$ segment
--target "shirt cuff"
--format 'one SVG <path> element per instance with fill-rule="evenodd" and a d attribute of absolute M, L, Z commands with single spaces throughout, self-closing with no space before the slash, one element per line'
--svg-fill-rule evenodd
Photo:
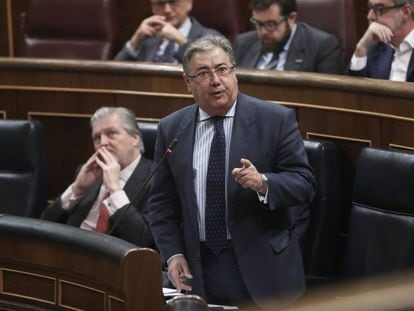
<path fill-rule="evenodd" d="M 367 56 L 359 57 L 355 56 L 355 54 L 353 54 L 350 64 L 350 70 L 355 71 L 359 71 L 365 68 L 367 64 Z"/>
<path fill-rule="evenodd" d="M 133 48 L 129 40 L 125 45 L 126 51 L 127 51 L 129 55 L 135 58 L 137 58 L 137 57 L 139 53 L 140 49 L 136 50 Z"/>
<path fill-rule="evenodd" d="M 169 265 L 172 260 L 177 257 L 180 256 L 184 257 L 184 255 L 180 253 L 178 254 L 176 254 L 170 257 L 167 261 L 167 265 Z"/>
<path fill-rule="evenodd" d="M 267 186 L 267 190 L 265 194 L 264 195 L 258 192 L 257 193 L 258 197 L 260 202 L 264 204 L 268 204 L 268 188 Z"/>
<path fill-rule="evenodd" d="M 130 201 L 126 194 L 123 190 L 121 190 L 111 194 L 105 201 L 104 199 L 104 203 L 107 207 L 109 214 L 109 216 L 111 216 L 118 210 L 124 206 L 130 203 Z"/>
<path fill-rule="evenodd" d="M 65 210 L 69 210 L 78 202 L 81 197 L 76 197 L 72 189 L 73 184 L 71 184 L 65 191 L 61 196 L 61 200 L 62 208 Z"/>

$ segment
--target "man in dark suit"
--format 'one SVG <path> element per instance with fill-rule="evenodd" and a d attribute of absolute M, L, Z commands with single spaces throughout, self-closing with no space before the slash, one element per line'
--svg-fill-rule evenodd
<path fill-rule="evenodd" d="M 234 67 L 235 63 L 230 42 L 222 37 L 206 36 L 192 43 L 185 53 L 183 63 L 184 79 L 197 104 L 183 108 L 160 121 L 154 159 L 159 160 L 174 137 L 179 141 L 174 152 L 162 163 L 154 177 L 150 193 L 150 222 L 156 243 L 168 267 L 168 276 L 176 288 L 205 296 L 210 303 L 228 304 L 239 304 L 251 301 L 261 304 L 268 298 L 281 297 L 293 299 L 302 293 L 305 287 L 301 253 L 295 226 L 306 222 L 308 204 L 314 195 L 314 178 L 308 163 L 303 143 L 293 111 L 280 105 L 267 102 L 239 93 Z"/>
<path fill-rule="evenodd" d="M 414 1 L 410 0 L 371 0 L 369 3 L 369 9 L 367 17 L 370 25 L 358 43 L 351 61 L 349 71 L 350 75 L 397 81 L 405 81 L 414 82 L 414 58 L 412 52 L 414 48 Z"/>
<path fill-rule="evenodd" d="M 255 26 L 256 30 L 241 34 L 236 37 L 234 44 L 234 53 L 237 66 L 250 68 L 313 72 L 337 74 L 341 73 L 340 48 L 338 41 L 333 35 L 326 33 L 301 22 L 297 22 L 296 0 L 252 0 L 250 4 L 252 11 L 252 16 L 250 20 Z"/>
<path fill-rule="evenodd" d="M 134 114 L 125 108 L 104 107 L 97 110 L 91 119 L 92 136 L 95 152 L 81 168 L 74 181 L 61 196 L 48 206 L 42 214 L 42 218 L 48 220 L 79 227 L 83 229 L 105 233 L 113 226 L 115 222 L 119 221 L 111 234 L 142 247 L 150 247 L 154 246 L 152 235 L 146 218 L 147 210 L 147 200 L 149 188 L 144 189 L 133 205 L 127 208 L 139 189 L 143 187 L 145 181 L 151 170 L 152 162 L 142 156 L 144 149 L 141 133 L 138 128 Z"/>
<path fill-rule="evenodd" d="M 194 18 L 188 16 L 193 4 L 193 0 L 151 0 L 152 10 L 154 15 L 144 20 L 139 26 L 129 41 L 124 46 L 122 50 L 116 55 L 115 60 L 126 60 L 149 61 L 175 63 L 181 63 L 183 52 L 188 44 L 197 39 L 207 34 L 219 35 L 217 31 L 203 26 Z"/>

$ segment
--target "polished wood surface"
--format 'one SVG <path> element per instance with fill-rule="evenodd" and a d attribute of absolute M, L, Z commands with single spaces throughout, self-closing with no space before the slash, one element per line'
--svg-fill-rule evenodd
<path fill-rule="evenodd" d="M 88 118 L 100 106 L 124 106 L 133 110 L 139 118 L 157 120 L 176 110 L 194 102 L 183 81 L 181 66 L 168 64 L 86 61 L 71 61 L 36 59 L 17 59 L 0 58 L 0 107 L 6 118 L 38 119 L 45 125 L 49 167 L 49 198 L 55 197 L 72 181 L 74 169 L 92 153 Z M 414 101 L 414 88 L 412 84 L 334 75 L 327 75 L 310 73 L 265 71 L 238 69 L 237 74 L 241 92 L 288 106 L 295 109 L 303 137 L 334 140 L 344 151 L 344 175 L 352 189 L 353 169 L 361 147 L 368 146 L 414 150 Z"/>
<path fill-rule="evenodd" d="M 162 290 L 161 260 L 158 254 L 150 249 L 139 248 L 131 244 L 110 236 L 85 231 L 77 228 L 35 219 L 4 215 L 0 215 L 0 242 L 2 249 L 0 253 L 0 310 L 75 310 L 124 311 L 143 310 L 164 311 L 165 306 Z"/>

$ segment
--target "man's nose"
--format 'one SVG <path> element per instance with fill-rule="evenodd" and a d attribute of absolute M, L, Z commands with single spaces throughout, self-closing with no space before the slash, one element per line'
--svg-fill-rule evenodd
<path fill-rule="evenodd" d="M 377 17 L 377 16 L 374 10 L 371 8 L 370 10 L 369 8 L 367 15 L 367 19 L 372 22 L 372 21 L 376 21 Z"/>
<path fill-rule="evenodd" d="M 101 135 L 100 140 L 100 145 L 103 146 L 107 145 L 108 141 L 108 139 L 106 135 Z"/>

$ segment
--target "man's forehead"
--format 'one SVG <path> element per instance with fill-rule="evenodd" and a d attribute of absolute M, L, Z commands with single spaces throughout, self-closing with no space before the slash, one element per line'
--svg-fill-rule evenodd
<path fill-rule="evenodd" d="M 170 2 L 178 2 L 181 0 L 151 0 L 150 2 L 153 4 L 160 4 Z"/>
<path fill-rule="evenodd" d="M 395 4 L 393 0 L 369 0 L 368 3 L 368 4 L 373 5 L 381 5 L 386 6 Z"/>

